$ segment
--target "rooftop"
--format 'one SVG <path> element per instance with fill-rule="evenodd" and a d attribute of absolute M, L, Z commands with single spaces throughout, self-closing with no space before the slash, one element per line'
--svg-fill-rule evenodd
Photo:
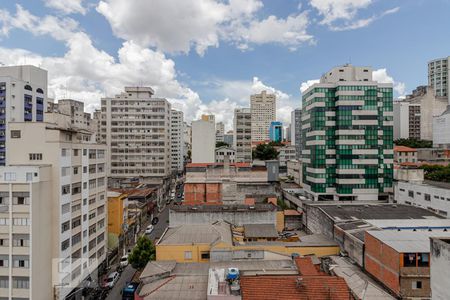
<path fill-rule="evenodd" d="M 278 235 L 279 236 L 274 224 L 248 224 L 244 225 L 244 234 L 246 238 L 278 238 Z"/>
<path fill-rule="evenodd" d="M 413 206 L 397 204 L 376 203 L 346 204 L 342 203 L 342 204 L 333 203 L 329 204 L 322 204 L 308 203 L 307 206 L 314 206 L 319 208 L 327 214 L 335 222 L 339 222 L 366 219 L 387 219 L 385 220 L 394 219 L 441 219 L 444 218 L 423 208 Z"/>
<path fill-rule="evenodd" d="M 212 166 L 222 166 L 225 164 L 223 163 L 189 163 L 186 166 L 186 168 L 205 167 Z M 251 167 L 251 165 L 250 163 L 246 163 L 242 162 L 240 163 L 232 163 L 228 164 L 231 166 L 240 167 Z M 225 147 L 228 148 L 230 147 Z M 217 149 L 219 149 L 218 147 Z"/>
<path fill-rule="evenodd" d="M 177 276 L 176 275 L 160 279 L 144 285 L 139 293 L 142 298 L 147 299 L 155 300 L 178 299 L 206 300 L 206 292 L 208 281 L 207 275 L 199 275 Z"/>
<path fill-rule="evenodd" d="M 151 195 L 156 189 L 152 188 L 128 188 L 130 189 L 125 188 L 119 189 L 121 188 L 113 188 L 108 191 L 121 193 L 128 194 L 126 195 L 130 198 L 139 198 L 143 197 L 145 198 Z"/>
<path fill-rule="evenodd" d="M 223 221 L 218 221 L 212 224 L 187 224 L 182 226 L 170 227 L 164 232 L 157 244 L 160 245 L 172 245 L 195 244 L 214 244 L 222 241 L 228 244 L 232 245 L 232 237 L 230 224 Z"/>
<path fill-rule="evenodd" d="M 421 253 L 430 253 L 430 237 L 450 237 L 450 232 L 441 230 L 425 231 L 403 231 L 383 230 L 381 231 L 367 231 L 365 235 L 370 235 L 374 237 L 391 248 L 400 253 L 416 252 Z"/>
<path fill-rule="evenodd" d="M 186 212 L 188 211 L 193 213 L 198 212 L 198 213 L 205 212 L 222 212 L 227 211 L 225 212 L 254 211 L 276 211 L 277 207 L 271 204 L 266 204 L 244 205 L 237 204 L 235 205 L 217 205 L 211 204 L 209 205 L 185 205 L 173 206 L 169 209 L 176 212 Z"/>
<path fill-rule="evenodd" d="M 413 148 L 405 146 L 394 146 L 394 151 L 397 152 L 417 152 L 417 150 Z"/>

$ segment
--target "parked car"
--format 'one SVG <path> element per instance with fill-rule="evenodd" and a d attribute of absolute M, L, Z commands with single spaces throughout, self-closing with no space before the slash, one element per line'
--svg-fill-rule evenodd
<path fill-rule="evenodd" d="M 151 234 L 153 232 L 154 228 L 154 226 L 152 225 L 150 225 L 146 228 L 145 233 L 146 234 Z"/>
<path fill-rule="evenodd" d="M 123 255 L 125 256 L 122 256 L 119 263 L 120 265 L 120 267 L 126 267 L 128 264 L 128 255 Z"/>
<path fill-rule="evenodd" d="M 118 280 L 120 275 L 118 272 L 113 272 L 109 274 L 109 276 L 105 279 L 104 283 L 104 287 L 110 289 L 113 287 Z"/>

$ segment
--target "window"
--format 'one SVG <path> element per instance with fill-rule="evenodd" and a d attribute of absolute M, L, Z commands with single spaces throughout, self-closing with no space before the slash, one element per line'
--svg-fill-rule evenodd
<path fill-rule="evenodd" d="M 201 252 L 201 259 L 208 260 L 210 259 L 210 253 L 208 252 Z"/>
<path fill-rule="evenodd" d="M 76 166 L 74 167 L 73 168 L 73 175 L 77 175 L 78 173 L 79 168 L 80 167 Z"/>
<path fill-rule="evenodd" d="M 64 241 L 61 243 L 61 250 L 63 251 L 67 249 L 69 247 L 70 243 L 70 239 L 68 239 Z"/>
<path fill-rule="evenodd" d="M 0 246 L 9 246 L 8 239 L 6 238 L 0 238 Z"/>
<path fill-rule="evenodd" d="M 424 200 L 427 201 L 431 201 L 431 197 L 430 194 L 426 194 L 425 192 L 424 196 Z"/>
<path fill-rule="evenodd" d="M 192 258 L 192 251 L 185 251 L 184 254 L 184 259 L 187 260 L 191 260 Z"/>
<path fill-rule="evenodd" d="M 0 258 L 0 267 L 9 267 L 9 264 L 8 255 L 1 255 Z"/>
<path fill-rule="evenodd" d="M 63 149 L 65 148 L 61 149 L 61 155 L 62 157 L 66 157 L 68 154 L 68 149 Z"/>
<path fill-rule="evenodd" d="M 408 192 L 408 196 L 412 198 L 414 198 L 414 192 L 410 190 Z"/>
<path fill-rule="evenodd" d="M 73 156 L 78 156 L 79 154 L 79 149 L 73 149 Z"/>
<path fill-rule="evenodd" d="M 13 246 L 16 247 L 29 247 L 29 235 L 25 234 L 14 234 L 13 237 Z"/>
<path fill-rule="evenodd" d="M 9 219 L 7 218 L 0 218 L 0 226 L 9 225 Z"/>
<path fill-rule="evenodd" d="M 4 180 L 7 181 L 15 181 L 16 179 L 16 173 L 14 172 L 5 172 L 4 175 Z"/>
<path fill-rule="evenodd" d="M 9 280 L 7 276 L 1 276 L 0 279 L 0 288 L 9 288 Z"/>
<path fill-rule="evenodd" d="M 19 130 L 11 130 L 11 138 L 21 138 L 21 131 Z"/>
<path fill-rule="evenodd" d="M 29 278 L 27 277 L 13 277 L 13 288 L 20 289 L 29 289 Z"/>
<path fill-rule="evenodd" d="M 62 195 L 65 195 L 70 193 L 70 185 L 66 185 L 62 186 Z"/>
<path fill-rule="evenodd" d="M 31 223 L 29 219 L 27 218 L 13 218 L 13 225 L 18 226 L 26 226 L 31 225 Z"/>
<path fill-rule="evenodd" d="M 16 255 L 14 256 L 13 257 L 13 267 L 18 268 L 29 268 L 29 260 L 28 256 Z"/>
<path fill-rule="evenodd" d="M 29 153 L 29 160 L 42 160 L 42 153 Z"/>
<path fill-rule="evenodd" d="M 429 265 L 429 254 L 427 253 L 419 253 L 418 256 L 418 266 L 423 267 L 428 267 Z"/>
<path fill-rule="evenodd" d="M 416 254 L 414 253 L 404 253 L 403 255 L 404 267 L 415 267 L 416 265 Z"/>
<path fill-rule="evenodd" d="M 420 281 L 413 281 L 412 284 L 412 289 L 422 289 L 422 282 Z"/>
<path fill-rule="evenodd" d="M 66 176 L 70 174 L 70 167 L 62 167 L 61 170 L 61 176 Z"/>
<path fill-rule="evenodd" d="M 62 224 L 61 225 L 61 233 L 63 233 L 68 230 L 70 229 L 70 221 L 67 221 Z"/>

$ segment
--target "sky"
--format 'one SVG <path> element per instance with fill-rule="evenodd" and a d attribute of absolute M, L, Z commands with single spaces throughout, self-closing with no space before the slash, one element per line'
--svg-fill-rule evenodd
<path fill-rule="evenodd" d="M 48 70 L 49 82 L 49 96 L 55 99 L 69 98 L 84 101 L 89 112 L 99 107 L 101 97 L 111 97 L 122 91 L 124 86 L 152 86 L 156 97 L 164 97 L 170 100 L 174 108 L 182 110 L 187 121 L 199 118 L 202 113 L 214 113 L 217 121 L 224 121 L 227 130 L 231 129 L 234 107 L 249 107 L 249 95 L 265 90 L 277 94 L 277 119 L 287 125 L 290 121 L 290 111 L 301 106 L 301 92 L 317 80 L 329 69 L 346 63 L 374 67 L 374 80 L 393 83 L 396 98 L 410 93 L 416 86 L 427 84 L 427 62 L 431 59 L 450 56 L 449 19 L 450 0 L 122 0 L 1 0 L 0 5 L 0 65 L 32 64 Z"/>

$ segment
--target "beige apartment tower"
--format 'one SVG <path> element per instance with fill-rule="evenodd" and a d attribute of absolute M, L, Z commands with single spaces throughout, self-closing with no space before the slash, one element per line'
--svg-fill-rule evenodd
<path fill-rule="evenodd" d="M 171 105 L 165 98 L 153 98 L 154 92 L 151 87 L 125 87 L 125 91 L 112 98 L 101 98 L 101 130 L 102 140 L 106 141 L 110 163 L 108 176 L 114 179 L 139 178 L 150 181 L 163 179 L 171 175 Z"/>
<path fill-rule="evenodd" d="M 251 95 L 251 109 L 251 128 L 252 142 L 269 141 L 269 129 L 271 122 L 276 121 L 276 96 L 273 94 L 269 94 L 265 91 L 263 91 L 259 94 Z"/>
<path fill-rule="evenodd" d="M 235 150 L 235 158 L 236 162 L 252 162 L 252 143 L 251 145 L 252 137 L 252 117 L 251 113 L 250 108 L 239 108 L 234 110 L 234 119 L 233 142 L 233 146 Z"/>

